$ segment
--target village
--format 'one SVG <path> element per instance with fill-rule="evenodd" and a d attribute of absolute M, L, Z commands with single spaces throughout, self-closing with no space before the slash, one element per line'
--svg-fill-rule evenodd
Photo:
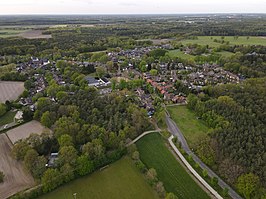
<path fill-rule="evenodd" d="M 106 64 L 98 62 L 87 62 L 71 61 L 71 63 L 79 66 L 80 67 L 92 67 L 94 68 L 101 67 L 105 68 L 108 74 L 102 77 L 98 77 L 94 75 L 87 75 L 85 78 L 89 86 L 94 87 L 98 90 L 100 95 L 104 95 L 113 91 L 112 82 L 118 78 L 128 81 L 136 79 L 142 79 L 145 83 L 149 90 L 140 87 L 134 90 L 140 102 L 140 106 L 146 109 L 150 117 L 153 114 L 155 110 L 153 101 L 157 95 L 159 97 L 166 103 L 173 103 L 186 104 L 187 90 L 196 93 L 200 93 L 203 87 L 209 85 L 232 83 L 239 83 L 242 77 L 225 70 L 217 64 L 209 63 L 190 65 L 186 65 L 181 62 L 177 62 L 171 61 L 170 63 L 156 60 L 152 63 L 146 64 L 146 68 L 151 70 L 142 71 L 138 65 L 144 56 L 148 56 L 151 51 L 157 49 L 162 49 L 167 50 L 173 48 L 168 45 L 163 45 L 159 46 L 156 46 L 136 48 L 131 50 L 124 50 L 120 49 L 117 51 L 106 53 L 109 61 L 111 61 L 115 71 L 108 71 L 108 67 Z M 56 62 L 48 61 L 50 60 L 32 57 L 30 61 L 26 63 L 20 63 L 16 68 L 18 72 L 25 73 L 30 73 L 31 69 L 35 71 L 33 77 L 28 77 L 33 80 L 33 86 L 28 90 L 29 94 L 26 98 L 21 97 L 19 103 L 25 106 L 29 106 L 32 111 L 34 111 L 36 106 L 33 101 L 32 98 L 37 94 L 41 95 L 48 85 L 47 81 L 41 70 L 49 69 L 52 74 L 54 79 L 58 85 L 63 85 L 63 86 L 71 84 L 68 80 L 64 79 L 58 68 L 56 66 Z M 51 97 L 52 102 L 57 100 Z"/>

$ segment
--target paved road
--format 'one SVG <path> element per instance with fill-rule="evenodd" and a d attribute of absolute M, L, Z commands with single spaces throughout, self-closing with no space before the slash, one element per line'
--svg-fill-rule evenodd
<path fill-rule="evenodd" d="M 185 138 L 180 130 L 177 126 L 175 122 L 171 119 L 169 114 L 166 110 L 166 121 L 168 128 L 169 132 L 173 135 L 176 136 L 181 143 L 183 149 L 190 155 L 191 155 L 195 162 L 197 162 L 200 166 L 203 169 L 207 170 L 210 177 L 217 177 L 218 179 L 218 183 L 223 189 L 226 188 L 229 190 L 229 195 L 234 199 L 242 199 L 242 197 L 240 196 L 228 185 L 218 176 L 206 165 L 192 152 L 187 143 Z"/>
<path fill-rule="evenodd" d="M 127 147 L 133 144 L 146 135 L 153 133 L 156 133 L 161 132 L 161 128 L 160 130 L 159 128 L 155 130 L 152 130 L 144 132 L 132 141 L 126 145 Z"/>

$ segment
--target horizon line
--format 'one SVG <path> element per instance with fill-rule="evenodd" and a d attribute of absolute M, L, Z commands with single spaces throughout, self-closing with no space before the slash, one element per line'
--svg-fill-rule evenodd
<path fill-rule="evenodd" d="M 40 15 L 44 15 L 49 16 L 54 15 L 52 16 L 69 15 L 88 15 L 86 16 L 95 15 L 205 15 L 207 14 L 212 15 L 216 15 L 233 14 L 231 15 L 240 14 L 253 14 L 266 15 L 266 13 L 258 12 L 218 12 L 197 12 L 193 13 L 186 12 L 182 13 L 20 13 L 2 14 L 0 12 L 0 16 L 18 16 L 22 15 L 26 16 L 30 16 L 35 15 L 33 16 Z"/>

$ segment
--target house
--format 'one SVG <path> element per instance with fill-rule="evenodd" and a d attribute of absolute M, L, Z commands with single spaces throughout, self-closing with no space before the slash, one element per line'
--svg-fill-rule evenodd
<path fill-rule="evenodd" d="M 86 77 L 85 78 L 85 79 L 88 83 L 89 86 L 99 86 L 100 82 L 99 84 L 99 80 L 95 79 L 94 77 L 88 76 Z"/>
<path fill-rule="evenodd" d="M 51 153 L 51 155 L 49 157 L 48 164 L 47 162 L 46 167 L 50 167 L 48 168 L 52 167 L 56 167 L 56 162 L 58 159 L 58 153 Z"/>
<path fill-rule="evenodd" d="M 18 111 L 15 116 L 14 119 L 17 123 L 18 122 L 22 120 L 23 118 L 23 112 L 22 111 Z"/>

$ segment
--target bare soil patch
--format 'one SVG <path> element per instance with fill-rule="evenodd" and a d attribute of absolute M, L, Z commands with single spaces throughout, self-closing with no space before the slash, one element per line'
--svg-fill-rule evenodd
<path fill-rule="evenodd" d="M 47 39 L 52 38 L 52 35 L 45 35 L 41 33 L 44 31 L 40 30 L 29 30 L 31 31 L 27 31 L 20 34 L 18 35 L 20 36 L 27 39 Z"/>
<path fill-rule="evenodd" d="M 0 183 L 0 197 L 1 199 L 5 199 L 16 193 L 31 187 L 35 184 L 33 178 L 29 173 L 25 171 L 21 162 L 17 161 L 11 157 L 11 153 L 12 145 L 10 141 L 6 135 L 4 134 L 0 134 L 0 170 L 4 172 L 5 176 L 4 181 L 3 183 Z"/>
<path fill-rule="evenodd" d="M 32 121 L 27 123 L 10 130 L 6 132 L 7 135 L 10 140 L 13 144 L 21 139 L 25 139 L 30 136 L 30 135 L 34 133 L 35 134 L 41 134 L 46 128 L 43 126 L 37 121 Z M 49 130 L 48 128 L 47 130 Z"/>
<path fill-rule="evenodd" d="M 8 100 L 16 100 L 19 96 L 24 90 L 24 83 L 22 82 L 18 82 L 4 81 L 0 81 L 0 103 L 5 103 L 7 99 Z"/>

